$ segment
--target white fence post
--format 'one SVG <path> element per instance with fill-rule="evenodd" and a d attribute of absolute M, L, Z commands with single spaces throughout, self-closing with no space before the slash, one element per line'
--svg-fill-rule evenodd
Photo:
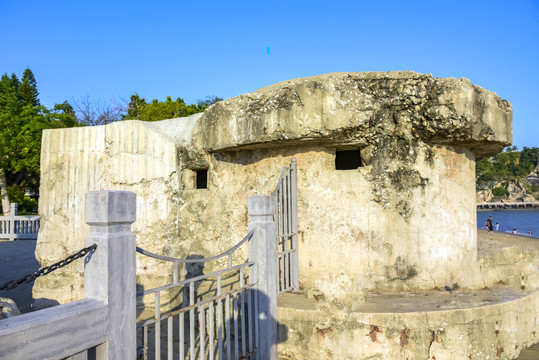
<path fill-rule="evenodd" d="M 15 216 L 19 215 L 18 214 L 18 204 L 16 203 L 10 203 L 9 223 L 9 234 L 8 236 L 10 241 L 14 241 L 16 232 L 15 230 L 16 226 Z"/>
<path fill-rule="evenodd" d="M 13 216 L 17 216 L 18 214 L 18 204 L 16 203 L 11 203 L 10 206 L 10 215 Z"/>
<path fill-rule="evenodd" d="M 0 324 L 0 359 L 45 359 L 57 360 L 72 356 L 79 358 L 83 357 L 83 352 L 87 351 L 87 358 L 98 359 L 136 359 L 136 321 L 135 236 L 131 231 L 131 225 L 136 219 L 136 198 L 133 192 L 103 191 L 86 193 L 86 209 L 85 220 L 91 226 L 90 233 L 85 239 L 85 246 L 97 245 L 96 250 L 85 258 L 85 299 L 2 320 Z"/>
<path fill-rule="evenodd" d="M 97 347 L 97 358 L 114 359 L 136 359 L 136 251 L 135 236 L 131 231 L 131 225 L 136 219 L 136 196 L 133 192 L 115 191 L 95 191 L 86 194 L 85 215 L 85 222 L 91 226 L 90 233 L 85 239 L 85 247 L 97 243 L 97 249 L 85 266 L 85 298 L 91 298 L 104 300 L 108 303 L 109 341 Z"/>
<path fill-rule="evenodd" d="M 266 359 L 272 360 L 277 358 L 277 254 L 277 247 L 275 235 L 275 227 L 273 217 L 275 209 L 274 197 L 270 195 L 263 195 L 259 196 L 249 196 L 248 201 L 248 213 L 251 218 L 249 225 L 249 230 L 256 229 L 250 245 L 249 251 L 250 261 L 257 261 L 257 273 L 258 283 L 255 294 L 258 298 L 258 314 L 254 314 L 258 317 L 259 329 L 258 337 L 259 343 L 259 348 L 256 354 L 257 359 L 265 360 Z"/>

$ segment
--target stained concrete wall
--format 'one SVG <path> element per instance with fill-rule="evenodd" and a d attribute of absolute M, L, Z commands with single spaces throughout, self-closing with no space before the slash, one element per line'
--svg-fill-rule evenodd
<path fill-rule="evenodd" d="M 475 192 L 475 158 L 495 153 L 511 142 L 512 114 L 509 103 L 463 79 L 439 79 L 411 72 L 347 73 L 292 80 L 217 103 L 201 115 L 155 123 L 121 122 L 102 127 L 47 131 L 44 135 L 40 211 L 43 223 L 36 253 L 42 265 L 77 249 L 85 231 L 80 212 L 80 199 L 87 190 L 113 189 L 130 190 L 137 193 L 140 217 L 133 227 L 140 245 L 158 253 L 176 256 L 200 255 L 211 256 L 228 249 L 246 234 L 248 195 L 270 194 L 276 184 L 281 168 L 295 156 L 298 161 L 298 178 L 300 249 L 300 281 L 304 291 L 320 291 L 329 299 L 344 303 L 360 301 L 363 292 L 371 290 L 409 290 L 458 285 L 472 287 L 481 286 L 476 259 Z M 63 302 L 80 295 L 80 280 L 64 279 L 62 274 L 81 275 L 80 266 L 36 283 L 34 296 L 54 298 Z M 354 170 L 335 170 L 335 150 L 360 149 L 364 166 Z M 145 260 L 139 260 L 139 274 L 146 279 L 142 286 L 161 283 L 171 270 Z M 208 189 L 195 189 L 194 177 L 197 169 L 208 169 Z"/>
<path fill-rule="evenodd" d="M 50 265 L 83 248 L 84 238 L 90 227 L 84 223 L 84 196 L 88 191 L 105 190 L 128 190 L 137 193 L 137 221 L 133 228 L 137 235 L 137 243 L 159 253 L 169 248 L 177 227 L 178 201 L 178 166 L 175 143 L 143 122 L 128 121 L 103 126 L 53 130 L 46 130 L 43 135 L 41 163 L 41 177 L 39 211 L 42 221 L 36 248 L 36 257 L 42 266 Z M 83 262 L 75 262 L 68 266 L 36 280 L 33 290 L 37 308 L 50 304 L 48 299 L 62 303 L 82 298 L 83 274 Z"/>
<path fill-rule="evenodd" d="M 331 298 L 338 298 L 342 301 L 356 301 L 352 294 L 359 296 L 367 290 L 400 290 L 441 287 L 458 283 L 462 286 L 483 286 L 477 280 L 475 229 L 475 186 L 473 154 L 468 150 L 418 144 L 399 143 L 397 148 L 406 153 L 414 152 L 413 160 L 404 165 L 397 152 L 384 151 L 387 172 L 405 173 L 402 166 L 417 171 L 408 177 L 404 175 L 395 180 L 397 185 L 389 190 L 383 180 L 373 180 L 374 167 L 371 163 L 356 170 L 335 170 L 335 148 L 316 146 L 247 150 L 213 155 L 209 164 L 209 185 L 207 190 L 188 190 L 181 193 L 183 207 L 180 213 L 180 234 L 192 241 L 191 248 L 201 253 L 212 254 L 227 249 L 244 229 L 247 198 L 248 194 L 270 194 L 276 184 L 282 164 L 288 164 L 293 156 L 298 160 L 298 197 L 300 264 L 300 283 L 305 290 L 318 289 Z M 202 234 L 213 241 L 198 241 Z M 468 269 L 464 275 L 462 268 Z"/>

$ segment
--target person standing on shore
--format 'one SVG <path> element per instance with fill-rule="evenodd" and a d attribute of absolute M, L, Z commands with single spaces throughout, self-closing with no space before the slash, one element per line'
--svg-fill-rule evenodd
<path fill-rule="evenodd" d="M 499 224 L 500 223 L 496 222 L 495 229 L 497 231 L 499 231 Z"/>
<path fill-rule="evenodd" d="M 489 231 L 489 234 L 492 234 L 493 228 L 493 221 L 492 216 L 489 216 L 489 217 L 486 222 L 486 224 L 485 224 Z"/>

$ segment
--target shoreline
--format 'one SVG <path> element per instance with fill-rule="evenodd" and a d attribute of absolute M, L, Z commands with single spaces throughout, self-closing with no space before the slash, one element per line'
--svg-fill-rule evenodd
<path fill-rule="evenodd" d="M 537 238 L 537 237 L 519 233 L 516 234 L 498 231 L 493 231 L 493 233 L 489 235 L 489 231 L 482 228 L 478 228 L 477 235 L 478 247 L 481 245 L 490 244 L 489 240 L 490 241 L 494 240 L 500 242 L 499 246 L 501 246 L 500 249 L 509 245 L 510 246 L 518 245 L 522 246 L 524 245 L 533 244 L 533 248 L 539 250 L 539 243 L 532 241 Z M 501 244 L 502 241 L 505 244 Z"/>
<path fill-rule="evenodd" d="M 508 202 L 500 201 L 498 202 L 491 202 L 477 203 L 476 206 L 477 210 L 528 210 L 539 209 L 539 202 Z"/>
<path fill-rule="evenodd" d="M 476 209 L 477 218 L 477 229 L 485 229 L 484 223 L 489 215 L 493 217 L 493 226 L 496 221 L 499 225 L 499 233 L 504 234 L 512 234 L 513 229 L 517 229 L 517 235 L 535 239 L 539 239 L 539 208 L 516 209 L 512 208 L 505 209 Z"/>
<path fill-rule="evenodd" d="M 534 239 L 538 239 L 539 238 L 539 234 L 530 234 L 522 233 L 516 232 L 518 233 L 513 233 L 510 231 L 499 231 L 493 230 L 493 234 L 498 234 L 502 235 L 515 236 L 522 237 L 530 239 L 530 238 Z M 487 233 L 488 233 L 488 229 L 487 231 L 484 227 L 478 227 L 478 233 L 479 235 L 479 231 L 483 231 Z"/>

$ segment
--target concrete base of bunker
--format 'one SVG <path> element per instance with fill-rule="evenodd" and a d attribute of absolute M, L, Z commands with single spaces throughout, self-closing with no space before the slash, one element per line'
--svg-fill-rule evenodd
<path fill-rule="evenodd" d="M 434 360 L 483 359 L 516 359 L 523 350 L 539 342 L 539 292 L 537 288 L 539 273 L 539 243 L 533 238 L 496 233 L 489 235 L 487 231 L 479 230 L 478 237 L 479 262 L 484 286 L 478 290 L 444 288 L 418 292 L 380 292 L 367 294 L 349 306 L 333 301 L 327 301 L 321 292 L 309 292 L 304 295 L 283 294 L 279 297 L 278 320 L 287 328 L 286 341 L 279 344 L 279 359 L 425 359 Z M 525 359 L 535 359 L 539 353 L 535 350 L 527 350 L 533 354 Z"/>
<path fill-rule="evenodd" d="M 534 315 L 539 309 L 539 291 L 522 293 L 505 286 L 497 288 L 469 293 L 449 293 L 441 291 L 435 293 L 387 295 L 373 295 L 366 298 L 366 302 L 356 310 L 348 312 L 334 309 L 330 306 L 319 305 L 305 298 L 301 300 L 289 298 L 298 295 L 289 295 L 282 300 L 279 309 L 279 320 L 288 330 L 288 341 L 279 345 L 280 359 L 454 359 L 515 359 L 522 349 L 539 341 L 539 328 Z"/>

